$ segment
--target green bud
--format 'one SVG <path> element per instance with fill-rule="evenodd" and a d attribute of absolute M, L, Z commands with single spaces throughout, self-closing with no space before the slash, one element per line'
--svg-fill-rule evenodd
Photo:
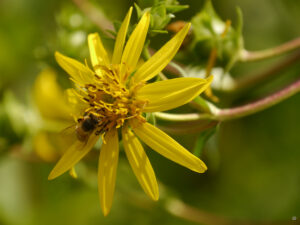
<path fill-rule="evenodd" d="M 179 5 L 179 2 L 175 0 L 155 0 L 151 1 L 139 1 L 141 5 L 145 5 L 150 6 L 152 7 L 145 8 L 142 10 L 136 3 L 135 6 L 137 13 L 138 19 L 142 16 L 144 12 L 149 11 L 151 15 L 151 19 L 149 31 L 150 36 L 154 36 L 158 33 L 167 33 L 167 31 L 163 29 L 170 23 L 171 19 L 175 17 L 176 16 L 172 13 L 176 13 L 185 9 L 189 7 L 186 5 Z"/>
<path fill-rule="evenodd" d="M 230 25 L 229 20 L 227 23 L 221 19 L 215 11 L 212 4 L 210 0 L 207 0 L 203 8 L 200 13 L 193 17 L 192 22 L 194 38 L 193 42 L 190 48 L 193 54 L 197 56 L 195 64 L 201 62 L 206 65 L 210 53 L 214 47 L 217 51 L 217 59 L 220 66 L 224 67 L 227 72 L 237 59 L 237 56 L 243 48 L 243 39 L 241 34 L 242 26 L 242 15 L 239 9 L 237 11 L 238 19 L 238 23 L 235 28 Z"/>

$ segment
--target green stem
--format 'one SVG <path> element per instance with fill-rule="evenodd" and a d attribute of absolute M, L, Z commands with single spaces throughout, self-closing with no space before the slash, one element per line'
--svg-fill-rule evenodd
<path fill-rule="evenodd" d="M 197 96 L 194 100 L 189 103 L 191 107 L 194 107 L 192 108 L 196 109 L 201 112 L 210 113 L 211 111 L 211 107 L 213 107 L 209 105 L 212 104 L 208 102 L 200 96 Z"/>
<path fill-rule="evenodd" d="M 283 89 L 273 94 L 262 99 L 260 99 L 251 103 L 240 106 L 226 109 L 220 109 L 210 104 L 211 114 L 206 113 L 202 114 L 197 113 L 183 114 L 172 114 L 160 112 L 153 114 L 160 119 L 171 121 L 189 121 L 206 120 L 208 119 L 220 121 L 230 120 L 247 116 L 258 112 L 268 108 L 279 103 L 284 100 L 294 95 L 300 91 L 300 79 L 295 82 L 291 84 Z"/>
<path fill-rule="evenodd" d="M 171 199 L 171 198 L 166 201 L 165 205 L 165 209 L 170 213 L 173 215 L 191 222 L 199 224 L 212 225 L 283 225 L 281 224 L 287 225 L 291 225 L 296 224 L 295 221 L 288 220 L 275 222 L 265 221 L 250 221 L 235 219 L 228 219 L 228 218 L 213 214 L 189 205 L 178 199 Z"/>
<path fill-rule="evenodd" d="M 169 66 L 169 67 L 173 67 L 172 68 L 176 70 L 174 71 L 178 71 L 180 76 L 185 77 L 187 77 L 188 76 L 186 72 L 182 67 L 183 66 L 181 66 L 175 62 L 174 61 L 170 61 Z"/>
<path fill-rule="evenodd" d="M 153 114 L 159 119 L 169 121 L 183 122 L 190 121 L 195 121 L 209 119 L 213 119 L 213 115 L 209 114 L 192 113 L 186 114 L 174 114 L 161 112 L 157 112 Z"/>
<path fill-rule="evenodd" d="M 92 5 L 89 1 L 85 0 L 72 0 L 73 2 L 87 17 L 88 18 L 101 29 L 104 33 L 110 37 L 113 37 L 111 33 L 107 32 L 107 30 L 114 30 L 113 23 L 107 19 L 105 15 L 98 9 Z"/>
<path fill-rule="evenodd" d="M 147 60 L 151 58 L 151 55 L 149 49 L 150 42 L 151 41 L 147 40 L 146 41 L 143 48 L 143 56 L 145 60 Z"/>
<path fill-rule="evenodd" d="M 180 218 L 182 218 L 188 221 L 191 221 L 198 224 L 213 225 L 230 225 L 231 221 L 219 216 L 206 212 L 194 207 L 188 205 L 178 199 L 168 199 L 165 204 L 165 209 L 170 213 Z"/>
<path fill-rule="evenodd" d="M 245 105 L 232 108 L 224 109 L 218 111 L 214 116 L 214 118 L 220 121 L 229 120 L 247 116 L 263 110 L 269 108 L 274 105 L 275 105 L 292 96 L 300 91 L 300 79 L 281 90 L 264 98 L 251 103 Z"/>
<path fill-rule="evenodd" d="M 245 92 L 259 84 L 264 82 L 269 79 L 272 78 L 281 71 L 295 63 L 299 62 L 300 56 L 300 51 L 297 51 L 296 53 L 279 62 L 278 62 L 265 70 L 261 72 L 253 74 L 249 74 L 244 76 L 239 79 L 237 79 L 235 84 L 231 89 L 227 89 L 226 91 L 241 92 Z"/>
<path fill-rule="evenodd" d="M 260 51 L 248 51 L 246 50 L 242 51 L 241 55 L 240 56 L 240 60 L 244 62 L 255 61 L 264 59 L 276 56 L 298 48 L 300 47 L 300 37 L 285 43 L 276 47 Z"/>

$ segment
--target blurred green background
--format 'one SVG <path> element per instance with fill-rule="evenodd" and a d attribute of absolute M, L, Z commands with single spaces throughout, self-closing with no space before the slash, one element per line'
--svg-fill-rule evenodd
<path fill-rule="evenodd" d="M 116 224 L 196 224 L 179 216 L 182 210 L 176 203 L 176 199 L 200 210 L 208 220 L 208 224 L 219 224 L 215 218 L 224 218 L 229 221 L 249 221 L 249 224 L 270 221 L 284 224 L 296 217 L 300 218 L 300 165 L 299 161 L 300 157 L 300 98 L 299 94 L 267 110 L 245 118 L 222 123 L 217 134 L 213 136 L 205 146 L 202 156 L 209 169 L 206 174 L 196 174 L 162 157 L 151 150 L 146 150 L 160 183 L 160 201 L 154 202 L 147 199 L 133 174 L 125 156 L 122 151 L 118 169 L 116 190 L 112 210 L 108 217 L 104 218 L 100 209 L 97 188 L 96 160 L 78 165 L 79 177 L 76 181 L 66 174 L 53 181 L 48 181 L 47 177 L 54 164 L 31 158 L 32 145 L 31 141 L 33 130 L 37 123 L 30 110 L 23 109 L 32 105 L 31 97 L 33 84 L 40 71 L 49 66 L 59 72 L 58 80 L 62 87 L 67 87 L 69 83 L 67 75 L 57 66 L 53 55 L 56 50 L 80 60 L 88 56 L 86 37 L 89 32 L 100 31 L 76 6 L 72 1 L 2 0 L 0 4 L 0 164 L 0 225 L 30 225 L 71 224 L 75 225 Z M 250 50 L 259 50 L 275 46 L 300 36 L 299 24 L 300 20 L 300 2 L 293 0 L 225 0 L 213 0 L 214 7 L 222 19 L 231 19 L 235 24 L 236 18 L 236 5 L 242 9 L 244 21 L 243 35 L 246 48 Z M 248 96 L 235 96 L 233 104 L 243 103 L 247 99 L 269 93 L 271 89 L 285 83 L 300 75 L 300 63 L 295 63 L 272 83 L 251 91 Z M 110 20 L 121 20 L 133 1 L 126 0 L 92 1 Z M 232 71 L 233 76 L 239 76 L 264 69 L 281 58 L 255 63 L 239 63 Z M 190 5 L 190 8 L 177 14 L 175 18 L 188 20 L 200 10 L 204 2 L 197 0 L 186 0 L 179 3 Z M 196 135 L 182 135 L 175 138 L 188 149 L 193 149 Z M 166 35 L 157 35 L 155 41 L 166 40 Z M 11 108 L 7 102 L 13 102 Z"/>

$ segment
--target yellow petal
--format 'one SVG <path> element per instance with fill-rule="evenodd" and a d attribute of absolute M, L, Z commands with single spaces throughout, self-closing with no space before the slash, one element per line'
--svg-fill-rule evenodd
<path fill-rule="evenodd" d="M 83 101 L 82 96 L 81 98 L 78 92 L 74 89 L 72 88 L 70 88 L 65 91 L 65 97 L 66 97 L 71 114 L 75 119 L 76 122 L 78 118 L 81 117 L 84 112 L 89 106 L 89 104 L 85 101 Z"/>
<path fill-rule="evenodd" d="M 203 92 L 210 84 L 213 78 L 211 75 L 208 79 L 192 78 L 178 78 L 156 82 L 147 85 L 138 90 L 136 94 L 136 98 L 143 100 L 147 100 L 149 101 L 148 105 L 144 108 L 143 112 L 150 112 L 163 111 L 178 107 L 182 105 L 187 103 Z"/>
<path fill-rule="evenodd" d="M 127 31 L 129 24 L 132 12 L 132 8 L 131 6 L 119 30 L 116 38 L 113 55 L 112 58 L 112 64 L 119 64 L 121 60 L 123 50 L 125 42 Z"/>
<path fill-rule="evenodd" d="M 134 75 L 133 82 L 137 83 L 142 81 L 146 81 L 152 78 L 164 69 L 166 65 L 170 62 L 175 55 L 182 43 L 184 39 L 190 28 L 191 23 L 188 23 L 169 41 L 146 62 L 138 69 Z"/>
<path fill-rule="evenodd" d="M 51 172 L 48 178 L 50 180 L 51 180 L 61 175 L 70 169 L 86 155 L 92 148 L 95 144 L 99 136 L 93 134 L 92 133 L 87 141 L 88 142 L 82 142 L 78 140 L 77 139 L 64 154 L 55 166 Z"/>
<path fill-rule="evenodd" d="M 43 161 L 48 162 L 52 162 L 56 161 L 59 157 L 59 151 L 53 146 L 47 133 L 41 131 L 34 136 L 33 143 L 34 150 L 38 157 L 42 159 Z"/>
<path fill-rule="evenodd" d="M 99 35 L 98 33 L 93 33 L 88 35 L 88 42 L 90 54 L 91 62 L 94 69 L 97 74 L 101 74 L 101 66 L 109 67 L 110 63 L 107 53 L 103 45 Z"/>
<path fill-rule="evenodd" d="M 154 200 L 158 200 L 159 194 L 158 187 L 156 179 L 155 174 L 148 158 L 141 144 L 134 134 L 126 127 L 122 128 L 122 134 L 124 147 L 126 155 L 135 174 L 140 184 L 145 192 L 150 198 Z"/>
<path fill-rule="evenodd" d="M 63 55 L 58 52 L 55 52 L 55 56 L 56 60 L 61 67 L 71 76 L 74 81 L 81 85 L 83 85 L 87 83 L 91 83 L 93 80 L 94 74 L 95 73 L 86 66 L 76 60 L 73 59 Z"/>
<path fill-rule="evenodd" d="M 44 118 L 49 119 L 71 120 L 70 113 L 67 103 L 63 98 L 64 94 L 56 79 L 56 73 L 51 69 L 45 69 L 40 73 L 35 81 L 34 85 L 33 94 L 34 99 L 39 111 Z"/>
<path fill-rule="evenodd" d="M 202 173 L 206 171 L 207 169 L 206 165 L 198 158 L 191 153 L 161 130 L 152 125 L 148 123 L 142 123 L 137 120 L 131 120 L 130 123 L 136 135 L 145 143 L 160 154 L 169 159 L 196 172 Z"/>
<path fill-rule="evenodd" d="M 119 152 L 118 134 L 116 129 L 111 129 L 105 136 L 105 140 L 106 144 L 103 143 L 100 154 L 98 169 L 98 188 L 101 206 L 104 215 L 106 216 L 109 212 L 111 208 L 113 197 L 115 186 L 116 175 Z"/>
<path fill-rule="evenodd" d="M 121 63 L 121 70 L 120 74 L 122 79 L 124 77 L 125 73 L 131 73 L 135 68 L 138 61 L 143 48 L 148 29 L 150 21 L 150 16 L 149 12 L 146 12 L 142 17 L 141 19 L 132 33 L 126 45 L 122 56 Z"/>
<path fill-rule="evenodd" d="M 72 167 L 69 171 L 70 176 L 75 179 L 79 178 L 78 177 L 77 173 L 75 169 L 75 167 Z"/>

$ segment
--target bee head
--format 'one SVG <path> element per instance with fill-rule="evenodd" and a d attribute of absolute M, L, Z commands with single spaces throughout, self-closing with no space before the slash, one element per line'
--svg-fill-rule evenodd
<path fill-rule="evenodd" d="M 95 115 L 91 114 L 90 114 L 88 118 L 87 116 L 87 118 L 83 120 L 82 125 L 82 129 L 87 132 L 94 130 L 96 126 L 98 123 L 98 119 Z"/>

